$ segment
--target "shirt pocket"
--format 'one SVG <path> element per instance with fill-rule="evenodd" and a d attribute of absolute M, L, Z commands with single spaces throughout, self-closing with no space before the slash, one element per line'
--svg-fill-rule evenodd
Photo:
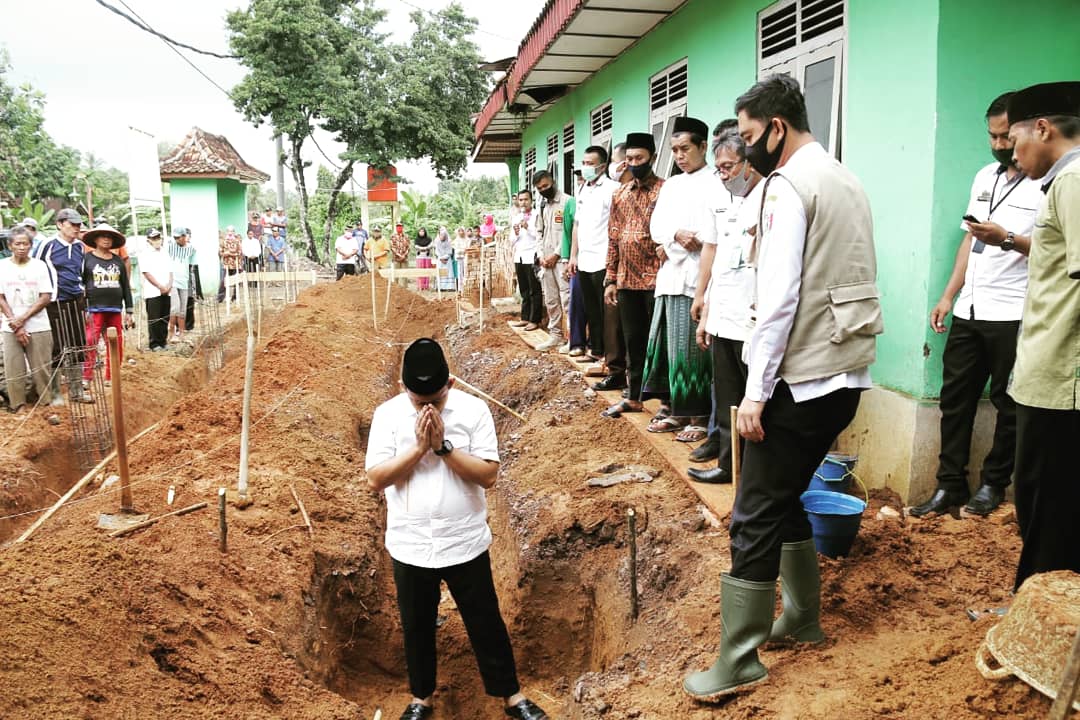
<path fill-rule="evenodd" d="M 882 333 L 884 328 L 878 290 L 874 281 L 858 281 L 860 282 L 832 285 L 827 287 L 829 298 L 829 308 L 831 319 L 831 329 L 830 342 L 837 344 L 842 343 L 853 337 L 872 337 Z"/>

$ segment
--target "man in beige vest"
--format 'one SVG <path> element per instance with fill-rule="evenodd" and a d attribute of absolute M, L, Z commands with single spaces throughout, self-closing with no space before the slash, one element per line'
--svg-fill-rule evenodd
<path fill-rule="evenodd" d="M 721 645 L 718 659 L 710 669 L 686 677 L 684 691 L 699 700 L 713 700 L 764 680 L 768 673 L 757 657 L 757 648 L 767 641 L 821 642 L 824 638 L 820 625 L 820 576 L 811 528 L 799 498 L 835 439 L 855 415 L 861 391 L 871 386 L 869 367 L 875 359 L 876 340 L 883 327 L 877 288 L 871 212 L 865 192 L 856 177 L 826 152 L 810 133 L 804 99 L 796 80 L 780 74 L 757 83 L 735 102 L 740 134 L 747 145 L 747 159 L 765 180 L 756 251 L 755 324 L 746 348 L 748 371 L 745 395 L 738 412 L 737 432 L 748 440 L 730 526 L 732 569 L 721 577 Z M 783 613 L 773 622 L 776 577 L 782 580 Z"/>

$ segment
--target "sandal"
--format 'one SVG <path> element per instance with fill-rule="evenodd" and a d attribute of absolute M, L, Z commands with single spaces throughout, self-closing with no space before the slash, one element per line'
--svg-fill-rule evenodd
<path fill-rule="evenodd" d="M 601 416 L 614 419 L 621 417 L 622 414 L 628 412 L 641 412 L 643 408 L 633 406 L 630 401 L 624 399 L 602 411 Z"/>
<path fill-rule="evenodd" d="M 684 427 L 682 431 L 677 434 L 674 439 L 679 442 L 692 443 L 704 440 L 708 434 L 707 428 L 702 426 L 690 424 Z"/>
<path fill-rule="evenodd" d="M 680 420 L 670 416 L 666 416 L 649 424 L 647 430 L 652 433 L 661 433 L 674 432 L 683 428 L 684 426 Z"/>
<path fill-rule="evenodd" d="M 662 420 L 671 416 L 671 409 L 665 406 L 661 406 L 657 413 L 651 418 L 651 422 L 656 423 Z"/>

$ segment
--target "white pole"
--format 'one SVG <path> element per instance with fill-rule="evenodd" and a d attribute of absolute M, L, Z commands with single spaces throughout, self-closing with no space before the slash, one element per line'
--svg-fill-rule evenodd
<path fill-rule="evenodd" d="M 247 340 L 244 391 L 242 409 L 242 425 L 238 487 L 238 498 L 237 505 L 243 507 L 250 503 L 248 496 L 249 454 L 249 445 L 251 400 L 253 381 L 253 368 L 255 349 L 255 337 L 249 333 Z"/>
<path fill-rule="evenodd" d="M 137 207 L 134 202 L 131 202 L 131 207 L 133 235 L 138 235 L 138 221 L 136 209 Z"/>
<path fill-rule="evenodd" d="M 484 279 L 485 273 L 484 250 L 485 249 L 483 241 L 481 240 L 479 259 L 479 277 L 480 291 L 479 326 L 479 333 L 483 333 L 483 322 L 484 318 L 483 314 L 484 304 Z"/>

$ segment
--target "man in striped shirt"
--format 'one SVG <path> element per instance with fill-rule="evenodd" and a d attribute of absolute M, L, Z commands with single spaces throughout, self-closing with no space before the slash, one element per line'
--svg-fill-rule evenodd
<path fill-rule="evenodd" d="M 168 245 L 168 253 L 172 261 L 172 273 L 173 281 L 170 293 L 170 314 L 168 331 L 174 343 L 180 341 L 186 329 L 186 320 L 189 291 L 190 267 L 195 264 L 195 247 L 189 243 L 189 231 L 183 227 L 175 227 L 173 231 L 173 242 Z"/>

